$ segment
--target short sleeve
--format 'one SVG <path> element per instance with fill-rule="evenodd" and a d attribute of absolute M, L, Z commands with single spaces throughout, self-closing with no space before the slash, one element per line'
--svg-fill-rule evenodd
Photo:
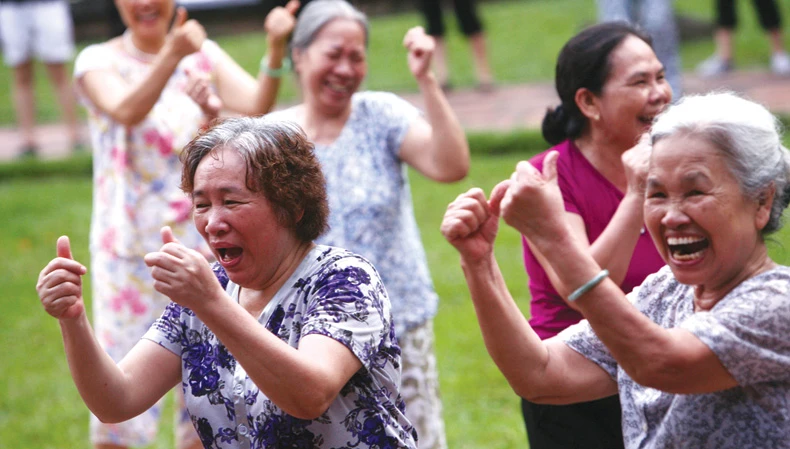
<path fill-rule="evenodd" d="M 711 311 L 695 313 L 679 326 L 691 332 L 710 348 L 740 385 L 745 386 L 766 382 L 790 382 L 790 276 L 786 270 L 773 270 L 746 281 L 718 303 Z"/>
<path fill-rule="evenodd" d="M 187 338 L 186 331 L 187 327 L 185 323 L 189 316 L 193 315 L 192 311 L 173 302 L 171 302 L 165 309 L 161 316 L 156 320 L 142 338 L 154 342 L 177 355 L 181 356 L 183 349 L 183 343 L 187 342 Z"/>
<path fill-rule="evenodd" d="M 382 356 L 380 346 L 390 331 L 389 304 L 385 290 L 377 272 L 371 265 L 361 258 L 349 256 L 333 262 L 330 268 L 323 272 L 313 286 L 308 309 L 305 313 L 302 329 L 302 336 L 310 334 L 322 334 L 343 344 L 351 350 L 367 369 L 378 362 L 377 358 Z"/>
<path fill-rule="evenodd" d="M 370 121 L 370 129 L 377 129 L 386 130 L 385 140 L 388 151 L 395 156 L 399 156 L 401 145 L 411 125 L 422 113 L 409 102 L 394 94 L 386 92 L 362 92 L 357 107 L 362 108 Z"/>
<path fill-rule="evenodd" d="M 567 328 L 561 332 L 555 337 L 563 341 L 566 345 L 580 354 L 600 367 L 610 375 L 613 379 L 617 380 L 617 363 L 608 350 L 595 333 L 587 320 L 582 321 Z"/>
<path fill-rule="evenodd" d="M 90 71 L 108 69 L 112 67 L 112 52 L 107 44 L 95 44 L 87 47 L 80 52 L 75 60 L 74 67 L 74 79 L 78 80 L 86 73 Z"/>

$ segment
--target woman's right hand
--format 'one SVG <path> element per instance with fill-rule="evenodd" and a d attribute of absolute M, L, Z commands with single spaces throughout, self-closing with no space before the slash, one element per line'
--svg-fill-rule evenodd
<path fill-rule="evenodd" d="M 280 46 L 284 47 L 287 43 L 288 38 L 295 27 L 296 21 L 296 15 L 301 3 L 297 0 L 291 0 L 284 6 L 275 6 L 267 15 L 264 22 L 264 28 L 269 46 Z"/>
<path fill-rule="evenodd" d="M 71 253 L 69 239 L 65 236 L 61 236 L 57 242 L 57 257 L 50 262 L 40 273 L 36 287 L 40 300 L 47 313 L 60 320 L 78 318 L 85 310 L 82 294 L 82 275 L 86 274 L 87 270 L 85 266 L 74 260 Z"/>
<path fill-rule="evenodd" d="M 629 192 L 644 198 L 647 176 L 652 146 L 649 133 L 645 133 L 641 137 L 638 143 L 621 156 L 626 176 Z"/>
<path fill-rule="evenodd" d="M 205 29 L 200 23 L 193 19 L 188 21 L 187 16 L 187 10 L 183 7 L 178 7 L 176 14 L 176 18 L 167 38 L 167 48 L 170 53 L 179 60 L 195 52 L 200 50 L 207 36 Z"/>
<path fill-rule="evenodd" d="M 447 208 L 440 229 L 446 240 L 458 250 L 464 260 L 468 262 L 476 262 L 484 259 L 492 254 L 499 223 L 499 205 L 510 182 L 509 179 L 497 185 L 492 192 L 490 201 L 487 201 L 484 192 L 479 188 L 473 188 L 457 197 Z"/>

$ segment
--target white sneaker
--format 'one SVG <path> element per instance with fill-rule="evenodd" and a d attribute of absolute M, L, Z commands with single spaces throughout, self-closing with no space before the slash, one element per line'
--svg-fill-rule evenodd
<path fill-rule="evenodd" d="M 725 60 L 716 55 L 713 55 L 699 64 L 696 70 L 698 75 L 704 78 L 710 78 L 720 76 L 732 70 L 733 66 L 731 61 Z"/>
<path fill-rule="evenodd" d="M 771 60 L 771 71 L 775 74 L 779 75 L 786 76 L 790 75 L 790 56 L 785 52 L 777 52 L 772 55 Z"/>

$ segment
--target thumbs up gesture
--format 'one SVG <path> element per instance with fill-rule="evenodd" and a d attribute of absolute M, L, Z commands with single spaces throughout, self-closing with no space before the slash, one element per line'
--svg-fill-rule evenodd
<path fill-rule="evenodd" d="M 85 312 L 82 294 L 82 277 L 87 271 L 86 267 L 73 259 L 68 236 L 61 236 L 57 241 L 57 256 L 41 271 L 36 285 L 36 289 L 43 307 L 50 315 L 61 320 L 77 318 Z"/>
<path fill-rule="evenodd" d="M 202 25 L 194 19 L 188 20 L 187 15 L 187 10 L 183 7 L 179 7 L 176 12 L 176 18 L 167 38 L 167 45 L 170 52 L 180 60 L 182 58 L 199 50 L 206 38 L 206 32 Z"/>
<path fill-rule="evenodd" d="M 295 26 L 296 20 L 296 15 L 301 3 L 297 0 L 290 0 L 284 7 L 280 6 L 274 7 L 267 15 L 264 24 L 264 29 L 266 33 L 268 42 L 270 46 L 285 46 L 288 38 Z"/>
<path fill-rule="evenodd" d="M 431 62 L 435 47 L 435 41 L 433 37 L 427 34 L 422 27 L 417 26 L 408 30 L 403 40 L 403 44 L 406 48 L 408 52 L 407 59 L 409 68 L 415 79 L 419 80 L 431 72 Z"/>
<path fill-rule="evenodd" d="M 161 229 L 163 245 L 159 251 L 149 253 L 145 255 L 144 260 L 147 265 L 152 268 L 151 274 L 154 279 L 154 289 L 167 296 L 173 301 L 196 312 L 210 300 L 219 297 L 224 297 L 224 292 L 205 257 L 198 252 L 186 247 L 175 238 L 170 227 L 166 226 Z"/>

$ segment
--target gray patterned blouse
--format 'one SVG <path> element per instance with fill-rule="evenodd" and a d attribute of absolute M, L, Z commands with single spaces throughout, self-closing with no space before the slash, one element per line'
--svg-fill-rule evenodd
<path fill-rule="evenodd" d="M 760 274 L 741 283 L 709 311 L 695 313 L 693 309 L 693 287 L 680 284 L 667 266 L 648 278 L 628 296 L 640 311 L 664 328 L 682 328 L 694 334 L 714 352 L 740 386 L 709 394 L 671 394 L 637 384 L 619 366 L 585 320 L 558 335 L 567 345 L 603 368 L 617 381 L 622 405 L 624 442 L 627 448 L 680 448 L 743 449 L 790 448 L 790 268 L 782 266 Z"/>

